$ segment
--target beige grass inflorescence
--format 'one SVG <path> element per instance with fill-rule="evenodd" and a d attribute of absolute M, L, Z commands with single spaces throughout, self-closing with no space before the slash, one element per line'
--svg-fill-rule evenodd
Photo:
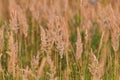
<path fill-rule="evenodd" d="M 0 0 L 0 80 L 40 80 L 81 80 L 79 79 L 86 80 L 118 80 L 120 75 L 119 71 L 120 63 L 120 55 L 119 57 L 120 49 L 120 9 L 120 0 L 115 0 L 117 1 L 111 0 Z"/>

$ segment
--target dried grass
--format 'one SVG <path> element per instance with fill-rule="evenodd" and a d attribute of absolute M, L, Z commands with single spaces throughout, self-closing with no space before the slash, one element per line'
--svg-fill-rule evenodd
<path fill-rule="evenodd" d="M 26 37 L 27 37 L 27 33 L 28 27 L 26 16 L 25 12 L 21 9 L 19 5 L 17 5 L 15 0 L 11 0 L 10 2 L 9 0 L 9 8 L 11 20 L 10 21 L 10 26 L 12 30 L 17 31 L 15 32 L 16 34 L 18 30 L 15 29 L 20 29 L 23 33 L 25 36 Z"/>
<path fill-rule="evenodd" d="M 17 58 L 18 49 L 17 46 L 18 48 L 17 43 L 14 42 L 13 33 L 10 33 L 9 38 L 9 46 L 10 52 L 9 53 L 10 59 L 8 65 L 8 71 L 14 75 L 12 76 L 15 76 L 15 72 L 16 68 Z"/>
<path fill-rule="evenodd" d="M 120 11 L 120 7 L 119 0 L 114 1 L 110 0 L 104 0 L 105 2 L 98 0 L 56 0 L 49 0 L 51 1 L 45 0 L 9 0 L 6 4 L 10 5 L 2 5 L 2 0 L 0 0 L 0 11 L 3 11 L 0 14 L 0 19 L 3 19 L 4 12 L 6 16 L 10 16 L 9 22 L 4 26 L 0 23 L 0 34 L 0 43 L 1 41 L 0 50 L 0 73 L 1 71 L 0 78 L 1 80 L 1 73 L 4 80 L 9 76 L 7 75 L 12 75 L 14 79 L 18 80 L 22 79 L 23 80 L 28 80 L 33 78 L 36 80 L 42 79 L 59 80 L 64 79 L 68 80 L 81 79 L 101 80 L 102 79 L 113 79 L 112 77 L 119 79 L 119 48 L 120 26 L 120 17 L 119 15 Z M 98 24 L 97 26 L 101 34 L 100 44 L 96 42 L 91 44 L 91 37 L 93 32 L 94 23 Z M 97 44 L 100 46 L 93 52 L 90 45 L 95 45 Z M 8 66 L 6 65 L 8 56 L 3 53 L 8 53 L 9 57 L 10 57 L 8 61 Z M 80 25 L 76 25 L 76 21 L 80 21 Z M 94 40 L 98 41 L 99 39 L 96 35 Z M 87 54 L 91 48 L 91 52 L 88 56 Z M 8 71 L 2 68 L 8 67 Z M 5 10 L 1 7 L 6 6 Z M 77 30 L 77 36 L 76 34 L 74 30 Z M 6 15 L 8 11 L 10 15 Z M 89 62 L 89 56 L 90 58 L 90 65 Z M 39 51 L 41 53 L 35 53 Z M 111 73 L 113 69 L 114 73 Z M 108 73 L 105 71 L 109 71 L 110 73 Z M 80 13 L 80 15 L 75 16 Z M 70 33 L 68 33 L 71 32 L 71 36 Z"/>
<path fill-rule="evenodd" d="M 91 58 L 91 63 L 89 67 L 89 69 L 92 75 L 93 75 L 93 79 L 91 80 L 100 80 L 103 75 L 104 71 L 103 70 L 103 66 L 99 65 L 98 59 L 96 57 L 92 51 L 92 49 L 90 54 Z"/>
<path fill-rule="evenodd" d="M 76 49 L 76 60 L 79 60 L 81 57 L 83 50 L 83 46 L 80 33 L 79 28 L 77 28 L 77 36 Z"/>

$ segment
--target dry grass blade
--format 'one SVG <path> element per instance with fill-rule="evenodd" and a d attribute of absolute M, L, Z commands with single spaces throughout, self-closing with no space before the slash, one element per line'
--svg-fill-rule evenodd
<path fill-rule="evenodd" d="M 83 50 L 83 46 L 80 33 L 79 28 L 77 28 L 77 36 L 76 49 L 76 60 L 79 60 L 81 57 Z"/>
<path fill-rule="evenodd" d="M 99 63 L 96 57 L 92 51 L 92 49 L 90 54 L 91 58 L 91 64 L 89 66 L 89 70 L 93 76 L 93 80 L 100 80 L 103 75 L 103 66 L 99 65 Z"/>
<path fill-rule="evenodd" d="M 50 76 L 50 80 L 57 80 L 57 77 L 55 76 L 56 72 L 56 69 L 52 60 L 50 56 L 48 54 L 47 57 L 47 61 L 50 67 L 50 73 L 47 74 Z"/>
<path fill-rule="evenodd" d="M 43 58 L 43 59 L 39 68 L 38 69 L 38 74 L 37 72 L 38 77 L 41 76 L 43 69 L 46 63 L 46 58 Z"/>
<path fill-rule="evenodd" d="M 14 75 L 12 76 L 15 76 L 15 72 L 16 68 L 15 70 L 17 59 L 17 51 L 18 53 L 17 43 L 14 42 L 13 34 L 12 32 L 9 36 L 9 45 L 10 53 L 9 51 L 10 58 L 8 67 L 8 71 Z"/>

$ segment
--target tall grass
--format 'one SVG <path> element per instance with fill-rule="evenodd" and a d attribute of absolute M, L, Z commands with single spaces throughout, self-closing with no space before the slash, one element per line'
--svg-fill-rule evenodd
<path fill-rule="evenodd" d="M 120 11 L 120 7 L 119 0 L 114 1 L 112 0 L 0 0 L 0 80 L 120 80 L 120 45 L 119 47 L 120 39 Z"/>

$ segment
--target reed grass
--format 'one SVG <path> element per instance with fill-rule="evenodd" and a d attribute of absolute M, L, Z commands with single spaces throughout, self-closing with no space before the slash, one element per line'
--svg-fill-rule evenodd
<path fill-rule="evenodd" d="M 114 1 L 112 0 L 0 0 L 0 80 L 120 80 L 120 45 L 119 47 L 120 39 L 120 7 L 119 0 Z"/>

